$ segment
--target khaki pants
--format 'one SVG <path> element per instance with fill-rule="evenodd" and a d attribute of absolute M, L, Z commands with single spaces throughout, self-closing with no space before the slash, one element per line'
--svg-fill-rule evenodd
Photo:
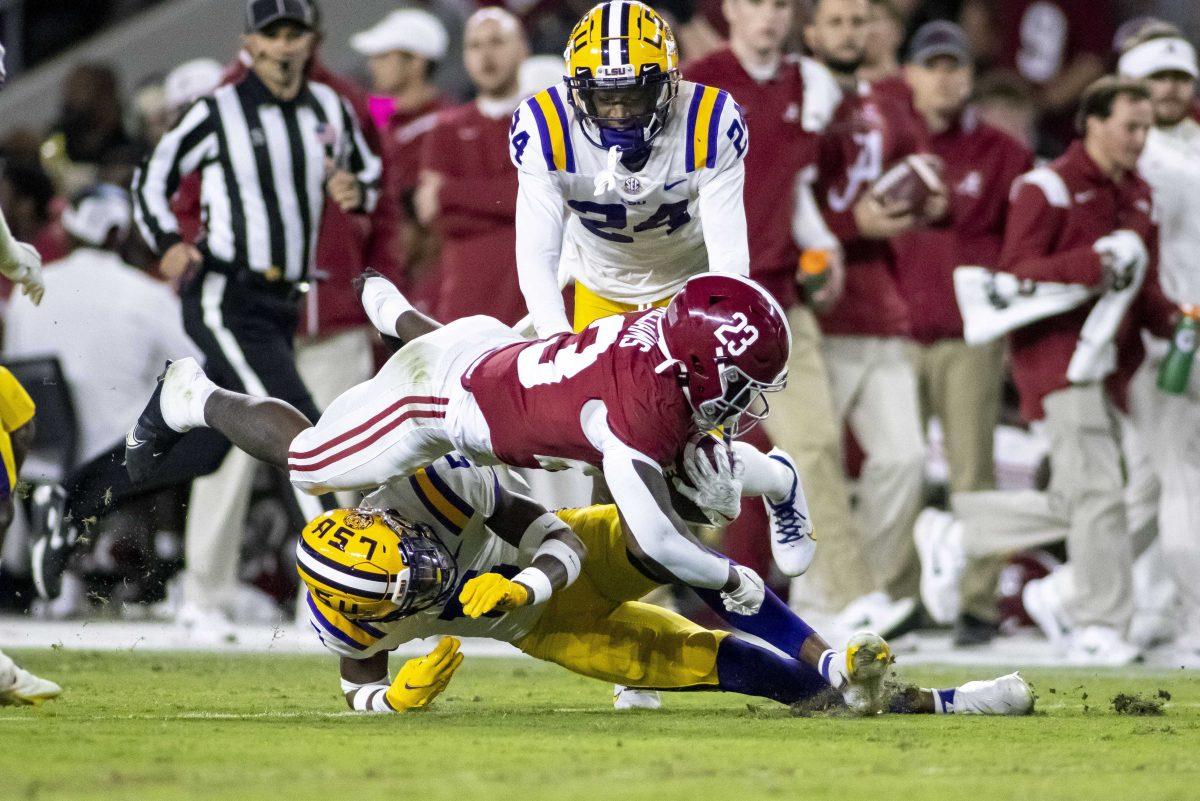
<path fill-rule="evenodd" d="M 866 454 L 858 488 L 859 510 L 867 560 L 875 576 L 875 587 L 885 591 L 894 599 L 918 595 L 919 565 L 912 535 L 913 526 L 922 502 L 925 452 L 916 376 L 905 352 L 906 342 L 900 338 L 832 336 L 823 338 L 822 350 L 829 373 L 833 403 L 838 420 L 847 422 Z"/>
<path fill-rule="evenodd" d="M 944 450 L 949 472 L 950 493 L 990 490 L 995 488 L 994 440 L 1001 409 L 1004 341 L 973 347 L 960 340 L 942 340 L 930 345 L 910 344 L 909 354 L 918 378 L 923 420 L 938 417 L 942 425 Z M 1006 561 L 1003 556 L 968 560 L 960 584 L 963 611 L 983 620 L 996 618 L 995 592 L 1000 573 Z"/>
<path fill-rule="evenodd" d="M 1070 594 L 1063 601 L 1072 625 L 1110 625 L 1124 633 L 1132 613 L 1132 538 L 1128 530 L 1124 495 L 1126 479 L 1121 449 L 1120 422 L 1102 384 L 1077 385 L 1051 394 L 1045 398 L 1046 426 L 1050 438 L 1051 482 L 1047 493 L 1032 491 L 963 493 L 952 497 L 953 510 L 964 526 L 964 544 L 969 557 L 998 555 L 1041 546 L 1066 538 L 1072 577 Z"/>
<path fill-rule="evenodd" d="M 1200 636 L 1200 367 L 1194 367 L 1189 391 L 1183 395 L 1169 395 L 1158 390 L 1156 382 L 1160 359 L 1148 358 L 1133 378 L 1130 390 L 1131 424 L 1143 455 L 1137 471 L 1144 480 L 1139 483 L 1146 491 L 1129 500 L 1131 526 L 1136 533 L 1144 519 L 1157 517 L 1157 533 L 1168 574 L 1176 587 L 1183 614 L 1181 630 L 1187 635 Z M 1135 465 L 1131 463 L 1131 482 L 1134 478 Z"/>
<path fill-rule="evenodd" d="M 793 608 L 833 614 L 874 588 L 874 577 L 865 559 L 861 534 L 853 515 L 842 463 L 841 426 L 834 410 L 827 369 L 821 349 L 821 334 L 811 309 L 797 305 L 788 312 L 792 341 L 786 388 L 770 397 L 771 413 L 763 424 L 773 443 L 790 454 L 798 466 L 813 519 L 818 550 L 810 570 L 793 581 L 789 595 Z"/>

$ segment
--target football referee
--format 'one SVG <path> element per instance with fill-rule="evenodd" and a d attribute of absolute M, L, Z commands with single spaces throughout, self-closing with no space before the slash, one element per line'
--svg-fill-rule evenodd
<path fill-rule="evenodd" d="M 162 139 L 133 178 L 134 216 L 145 240 L 162 256 L 161 271 L 169 278 L 182 279 L 181 302 L 185 331 L 205 355 L 205 371 L 220 386 L 245 393 L 284 400 L 315 421 L 320 415 L 294 364 L 293 342 L 305 290 L 313 275 L 317 237 L 327 194 L 344 212 L 372 212 L 382 169 L 380 159 L 370 151 L 352 108 L 333 88 L 305 77 L 316 43 L 316 14 L 312 0 L 249 0 L 242 46 L 253 59 L 245 78 L 198 100 Z M 215 472 L 225 460 L 231 446 L 222 436 L 198 430 L 151 471 L 125 464 L 127 441 L 78 468 L 64 481 L 63 491 L 34 508 L 35 562 L 35 579 L 40 593 L 51 599 L 59 593 L 62 573 L 81 532 L 65 521 L 88 521 L 131 499 Z M 170 204 L 183 176 L 200 172 L 203 233 L 196 244 L 184 242 Z M 323 500 L 295 492 L 296 504 L 306 520 L 321 513 Z"/>
<path fill-rule="evenodd" d="M 305 78 L 305 69 L 315 46 L 314 9 L 309 0 L 250 0 L 243 44 L 253 61 L 246 78 L 198 101 L 160 142 L 134 178 L 135 218 L 144 237 L 162 257 L 161 269 L 168 278 L 186 277 L 181 294 L 186 331 L 206 355 L 206 372 L 218 384 L 229 389 L 284 400 L 315 420 L 319 414 L 295 367 L 293 344 L 301 300 L 312 276 L 316 243 L 326 194 L 345 211 L 371 212 L 376 200 L 382 162 L 370 151 L 350 104 L 328 86 Z M 205 231 L 197 245 L 183 241 L 169 203 L 183 176 L 199 170 Z M 307 518 L 317 511 L 310 497 L 301 502 Z"/>

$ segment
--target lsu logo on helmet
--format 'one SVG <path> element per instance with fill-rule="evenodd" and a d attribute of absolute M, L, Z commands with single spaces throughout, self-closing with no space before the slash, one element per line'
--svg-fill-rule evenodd
<path fill-rule="evenodd" d="M 606 149 L 613 147 L 635 151 L 645 147 L 662 131 L 679 86 L 678 51 L 674 36 L 667 22 L 650 7 L 635 0 L 609 0 L 594 7 L 578 22 L 572 32 L 564 55 L 567 86 L 570 91 L 570 101 L 580 118 L 585 135 L 595 144 Z"/>
<path fill-rule="evenodd" d="M 453 588 L 457 575 L 455 561 L 428 527 L 407 520 L 390 510 L 357 508 L 332 510 L 314 519 L 304 529 L 297 544 L 297 571 L 317 602 L 338 612 L 352 620 L 390 620 L 416 613 L 446 600 Z"/>

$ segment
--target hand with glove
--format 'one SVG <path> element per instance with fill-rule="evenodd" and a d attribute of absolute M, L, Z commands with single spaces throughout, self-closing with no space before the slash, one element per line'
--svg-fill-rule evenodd
<path fill-rule="evenodd" d="M 724 525 L 737 518 L 741 508 L 742 482 L 745 466 L 729 446 L 708 434 L 701 434 L 689 441 L 682 457 L 682 464 L 686 477 L 675 475 L 673 479 L 676 490 L 705 513 L 714 525 Z"/>
<path fill-rule="evenodd" d="M 453 636 L 445 636 L 428 655 L 408 660 L 401 668 L 386 694 L 387 703 L 397 712 L 427 707 L 434 699 L 444 691 L 464 657 L 459 651 L 462 642 Z"/>
<path fill-rule="evenodd" d="M 506 578 L 497 573 L 490 572 L 475 577 L 466 583 L 459 597 L 464 613 L 474 620 L 492 611 L 510 611 L 529 604 L 532 596 L 528 588 L 522 584 Z"/>
<path fill-rule="evenodd" d="M 1121 229 L 1099 239 L 1094 243 L 1093 248 L 1100 257 L 1103 273 L 1102 285 L 1107 289 L 1122 290 L 1129 286 L 1135 278 L 1138 271 L 1144 269 L 1148 261 L 1148 253 L 1140 236 L 1132 230 Z"/>
<path fill-rule="evenodd" d="M 737 615 L 748 616 L 756 614 L 761 607 L 765 596 L 764 581 L 756 572 L 749 568 L 738 564 L 733 568 L 741 580 L 738 586 L 732 590 L 720 593 L 724 605 L 727 610 Z"/>
<path fill-rule="evenodd" d="M 15 257 L 15 264 L 13 268 L 3 271 L 6 276 L 16 284 L 20 285 L 24 294 L 29 297 L 35 306 L 40 305 L 45 289 L 42 277 L 42 260 L 40 254 L 32 245 L 20 241 L 14 242 L 13 257 Z"/>

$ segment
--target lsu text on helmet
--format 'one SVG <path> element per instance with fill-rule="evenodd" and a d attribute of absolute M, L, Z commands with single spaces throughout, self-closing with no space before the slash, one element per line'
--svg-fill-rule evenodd
<path fill-rule="evenodd" d="M 457 566 L 447 550 L 428 527 L 406 520 L 392 510 L 354 508 L 329 511 L 311 521 L 304 529 L 297 544 L 297 571 L 316 601 L 335 610 L 351 620 L 392 620 L 419 612 L 445 601 L 455 585 Z"/>
<path fill-rule="evenodd" d="M 625 152 L 637 152 L 646 148 L 664 127 L 678 88 L 679 77 L 677 45 L 670 27 L 660 15 L 648 6 L 635 0 L 610 0 L 594 7 L 577 23 L 571 34 L 564 55 L 567 86 L 571 103 L 579 117 L 583 132 L 592 143 L 606 149 L 616 147 Z"/>

